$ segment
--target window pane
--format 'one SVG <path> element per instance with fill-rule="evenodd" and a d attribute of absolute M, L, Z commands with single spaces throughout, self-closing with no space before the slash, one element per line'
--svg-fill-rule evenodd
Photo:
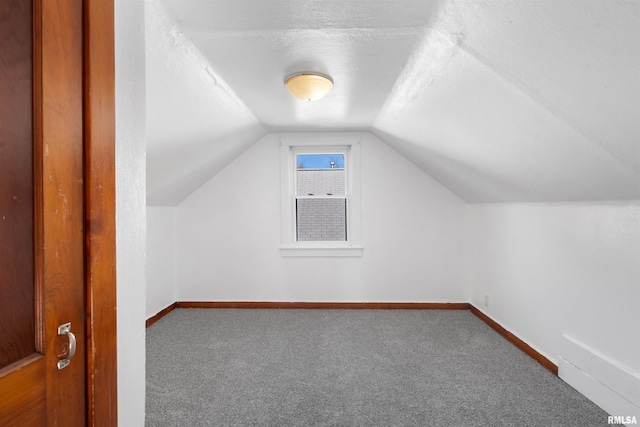
<path fill-rule="evenodd" d="M 345 195 L 345 181 L 344 154 L 298 154 L 296 157 L 296 178 L 297 188 L 296 195 L 302 196 L 313 195 L 319 196 L 330 195 Z"/>
<path fill-rule="evenodd" d="M 347 241 L 346 218 L 346 199 L 338 198 L 322 199 L 324 198 L 313 198 L 309 199 L 296 199 L 297 241 Z"/>
<path fill-rule="evenodd" d="M 297 154 L 296 163 L 298 169 L 321 169 L 344 168 L 344 154 L 338 153 L 331 153 L 327 154 Z"/>

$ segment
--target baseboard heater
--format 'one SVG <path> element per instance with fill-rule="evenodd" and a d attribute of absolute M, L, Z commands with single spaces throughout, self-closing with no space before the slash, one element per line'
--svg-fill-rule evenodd
<path fill-rule="evenodd" d="M 640 376 L 569 336 L 562 334 L 561 354 L 559 361 L 559 377 L 588 398 L 612 416 L 618 416 L 625 420 L 635 420 L 640 423 Z"/>

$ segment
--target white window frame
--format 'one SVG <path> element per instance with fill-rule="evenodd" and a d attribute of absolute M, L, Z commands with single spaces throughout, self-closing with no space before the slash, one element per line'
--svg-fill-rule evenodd
<path fill-rule="evenodd" d="M 303 147 L 298 146 L 291 147 L 294 172 L 293 205 L 294 231 L 296 238 L 299 237 L 297 221 L 297 211 L 298 201 L 304 199 L 312 199 L 316 200 L 323 199 L 336 199 L 345 200 L 345 226 L 346 228 L 345 233 L 348 241 L 350 233 L 350 228 L 349 213 L 351 198 L 349 191 L 349 178 L 348 173 L 349 167 L 350 147 L 346 146 L 324 147 Z M 298 155 L 330 155 L 332 154 L 342 155 L 344 160 L 345 182 L 344 193 L 339 195 L 303 195 L 298 193 L 298 182 L 297 171 Z M 309 243 L 317 244 L 317 242 L 311 241 L 305 241 Z M 333 243 L 337 241 L 324 241 L 325 245 L 328 242 Z"/>
<path fill-rule="evenodd" d="M 280 137 L 281 163 L 281 237 L 280 252 L 282 256 L 306 256 L 357 257 L 362 255 L 361 226 L 360 150 L 360 136 L 344 136 L 336 135 L 318 136 L 301 135 Z M 297 154 L 326 154 L 329 153 L 345 154 L 345 193 L 347 201 L 346 223 L 347 231 L 347 241 L 296 241 L 296 215 L 295 204 L 297 196 L 295 187 L 297 166 L 296 161 Z"/>

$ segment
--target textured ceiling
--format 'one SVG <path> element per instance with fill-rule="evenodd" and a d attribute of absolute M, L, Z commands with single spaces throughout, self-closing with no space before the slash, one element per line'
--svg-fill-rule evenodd
<path fill-rule="evenodd" d="M 268 131 L 369 130 L 468 202 L 601 200 L 640 199 L 640 1 L 552 1 L 300 0 L 147 0 L 147 65 L 148 204 L 177 204 Z M 283 78 L 302 70 L 325 72 L 333 77 L 336 87 L 323 99 L 313 103 L 299 102 L 284 90 Z"/>

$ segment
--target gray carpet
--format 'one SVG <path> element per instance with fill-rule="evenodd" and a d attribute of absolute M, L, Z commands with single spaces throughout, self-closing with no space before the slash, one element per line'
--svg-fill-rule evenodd
<path fill-rule="evenodd" d="M 147 330 L 147 377 L 146 426 L 582 426 L 607 426 L 607 414 L 561 380 L 543 368 L 496 333 L 468 311 L 358 310 L 276 310 L 176 309 Z"/>

